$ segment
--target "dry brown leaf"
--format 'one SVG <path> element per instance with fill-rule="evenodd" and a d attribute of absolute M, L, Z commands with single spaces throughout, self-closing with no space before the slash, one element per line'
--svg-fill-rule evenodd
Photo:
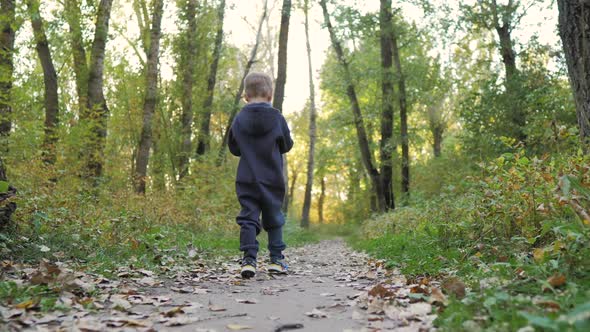
<path fill-rule="evenodd" d="M 466 287 L 464 283 L 459 278 L 455 277 L 450 277 L 446 279 L 445 279 L 441 285 L 442 289 L 446 294 L 455 296 L 456 298 L 461 299 L 465 297 L 466 293 Z"/>
<path fill-rule="evenodd" d="M 538 300 L 534 301 L 534 304 L 543 308 L 550 312 L 557 312 L 562 309 L 561 308 L 560 304 L 554 301 L 550 300 Z"/>
<path fill-rule="evenodd" d="M 565 285 L 567 280 L 565 275 L 557 273 L 556 273 L 547 280 L 549 284 L 553 287 L 560 287 L 564 285 Z"/>
<path fill-rule="evenodd" d="M 378 284 L 375 286 L 368 292 L 369 296 L 376 297 L 384 298 L 388 298 L 392 297 L 396 294 L 390 290 L 386 288 L 381 284 Z"/>
<path fill-rule="evenodd" d="M 444 306 L 448 305 L 448 301 L 446 297 L 441 291 L 441 290 L 435 287 L 432 287 L 431 290 L 430 300 L 429 303 L 432 304 L 439 304 Z"/>
<path fill-rule="evenodd" d="M 235 299 L 236 302 L 246 304 L 256 304 L 259 302 L 255 299 Z"/>
<path fill-rule="evenodd" d="M 164 325 L 170 327 L 175 326 L 179 326 L 191 324 L 196 322 L 200 319 L 197 317 L 181 316 L 179 317 L 175 317 L 167 321 Z"/>
<path fill-rule="evenodd" d="M 163 316 L 170 318 L 174 317 L 179 314 L 184 314 L 183 308 L 184 307 L 180 306 L 167 311 L 162 313 Z"/>

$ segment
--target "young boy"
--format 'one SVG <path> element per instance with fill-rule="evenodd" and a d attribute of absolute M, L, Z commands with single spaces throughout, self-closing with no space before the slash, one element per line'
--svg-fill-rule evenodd
<path fill-rule="evenodd" d="M 256 238 L 263 227 L 268 234 L 268 248 L 270 252 L 270 263 L 267 268 L 269 273 L 286 273 L 287 269 L 282 252 L 286 247 L 282 237 L 282 227 L 285 222 L 281 209 L 285 191 L 282 154 L 287 153 L 294 146 L 286 121 L 279 111 L 270 105 L 273 91 L 271 78 L 267 74 L 253 72 L 247 75 L 244 82 L 247 105 L 238 113 L 230 129 L 228 145 L 232 154 L 240 157 L 236 180 L 236 193 L 242 209 L 236 219 L 241 228 L 240 233 L 240 250 L 244 253 L 240 275 L 244 278 L 252 278 L 256 272 L 256 261 L 259 244 Z M 262 223 L 259 221 L 262 212 Z"/>

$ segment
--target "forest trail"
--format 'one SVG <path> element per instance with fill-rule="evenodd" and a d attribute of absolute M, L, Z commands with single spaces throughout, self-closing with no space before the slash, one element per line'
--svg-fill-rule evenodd
<path fill-rule="evenodd" d="M 44 316 L 27 313 L 20 317 L 19 323 L 31 331 L 58 331 L 62 330 L 91 331 L 227 331 L 241 330 L 262 331 L 287 331 L 293 329 L 300 331 L 368 331 L 381 330 L 410 331 L 428 331 L 435 317 L 430 304 L 414 299 L 404 277 L 392 271 L 384 269 L 382 262 L 371 259 L 367 256 L 350 250 L 342 240 L 327 240 L 321 242 L 287 250 L 286 254 L 291 270 L 288 275 L 268 275 L 265 271 L 263 262 L 259 263 L 258 272 L 255 278 L 248 280 L 240 279 L 238 260 L 212 262 L 211 266 L 201 265 L 178 272 L 171 278 L 159 279 L 148 271 L 140 270 L 142 274 L 117 280 L 105 282 L 95 281 L 99 285 L 106 285 L 101 296 L 94 300 L 96 310 L 84 310 L 75 304 L 67 314 L 54 313 Z"/>

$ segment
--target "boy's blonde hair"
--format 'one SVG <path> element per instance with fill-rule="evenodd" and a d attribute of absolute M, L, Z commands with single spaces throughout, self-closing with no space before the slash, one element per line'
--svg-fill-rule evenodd
<path fill-rule="evenodd" d="M 272 80 L 270 76 L 266 74 L 258 72 L 250 72 L 244 80 L 245 88 L 245 95 L 249 98 L 263 97 L 271 98 L 273 91 L 273 86 Z"/>

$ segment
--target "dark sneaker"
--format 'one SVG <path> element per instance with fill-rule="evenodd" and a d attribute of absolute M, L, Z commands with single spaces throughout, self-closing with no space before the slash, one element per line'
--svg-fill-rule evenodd
<path fill-rule="evenodd" d="M 252 258 L 248 257 L 242 258 L 241 273 L 242 278 L 247 279 L 254 277 L 256 272 L 256 260 Z"/>
<path fill-rule="evenodd" d="M 269 265 L 267 267 L 267 271 L 272 274 L 287 274 L 288 272 L 288 265 L 283 261 L 279 259 L 272 258 Z"/>

